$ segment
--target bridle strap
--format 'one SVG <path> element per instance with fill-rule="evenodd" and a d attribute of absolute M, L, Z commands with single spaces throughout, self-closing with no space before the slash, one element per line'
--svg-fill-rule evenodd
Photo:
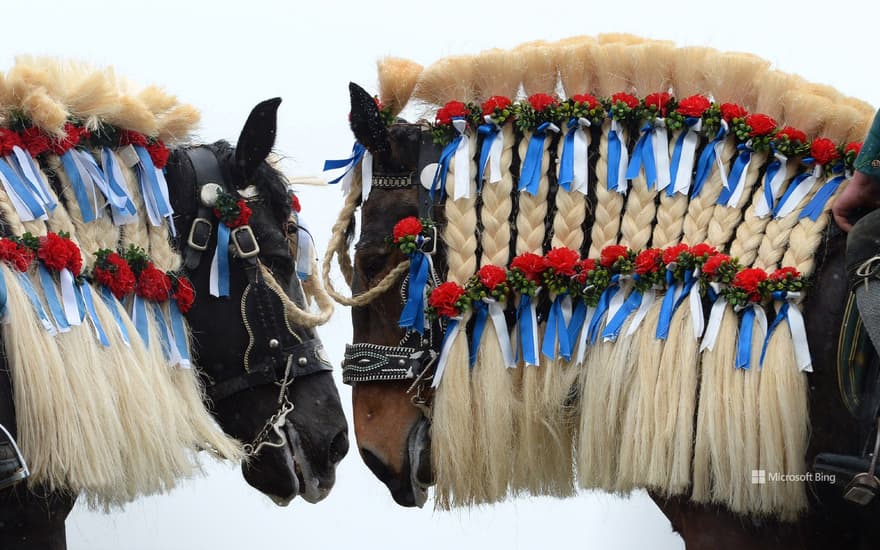
<path fill-rule="evenodd" d="M 213 152 L 205 147 L 193 147 L 185 150 L 185 154 L 191 164 L 195 181 L 196 193 L 196 201 L 198 205 L 197 219 L 212 220 L 213 211 L 202 203 L 200 193 L 203 186 L 208 183 L 215 183 L 226 189 L 225 181 L 220 164 Z M 189 246 L 183 246 L 184 263 L 187 269 L 192 270 L 197 268 L 201 259 L 202 251 Z"/>
<path fill-rule="evenodd" d="M 358 382 L 412 380 L 420 377 L 429 368 L 434 364 L 437 356 L 433 350 L 428 348 L 422 349 L 386 346 L 368 343 L 347 344 L 343 364 L 343 382 L 347 384 Z"/>

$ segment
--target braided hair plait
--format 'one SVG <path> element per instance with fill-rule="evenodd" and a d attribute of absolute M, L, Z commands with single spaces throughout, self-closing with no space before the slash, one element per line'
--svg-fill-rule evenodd
<path fill-rule="evenodd" d="M 713 165 L 700 193 L 689 201 L 683 225 L 684 242 L 691 244 L 696 244 L 706 240 L 709 226 L 714 213 L 716 202 L 723 189 L 722 180 L 722 174 L 717 161 Z M 732 158 L 736 152 L 736 142 L 733 136 L 727 136 L 724 140 L 719 156 L 722 166 L 729 166 Z"/>
<path fill-rule="evenodd" d="M 602 248 L 608 245 L 616 243 L 620 224 L 620 219 L 624 203 L 624 196 L 615 190 L 608 190 L 607 183 L 608 169 L 615 170 L 619 167 L 608 167 L 608 136 L 611 126 L 610 118 L 603 123 L 599 147 L 599 156 L 596 166 L 597 183 L 596 188 L 596 203 L 594 209 L 594 220 L 591 230 L 591 241 L 589 257 L 598 258 Z M 628 143 L 628 132 L 622 128 L 619 137 L 622 143 Z"/>
<path fill-rule="evenodd" d="M 713 215 L 709 221 L 707 237 L 708 243 L 719 248 L 724 248 L 733 235 L 734 231 L 742 220 L 742 206 L 754 187 L 767 156 L 767 152 L 753 152 L 744 180 L 740 185 L 744 185 L 739 207 L 730 207 L 723 205 L 716 205 L 713 211 Z M 750 220 L 743 221 L 751 227 L 761 225 L 755 224 L 754 219 Z"/>

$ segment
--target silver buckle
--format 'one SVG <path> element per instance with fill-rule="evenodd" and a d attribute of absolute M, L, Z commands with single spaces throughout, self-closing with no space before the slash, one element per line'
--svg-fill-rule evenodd
<path fill-rule="evenodd" d="M 232 230 L 231 235 L 231 241 L 235 249 L 235 254 L 239 257 L 245 259 L 251 258 L 256 256 L 260 253 L 260 248 L 252 229 L 249 225 L 242 225 Z"/>
<path fill-rule="evenodd" d="M 437 248 L 438 234 L 436 225 L 434 225 L 430 228 L 431 230 L 431 236 L 423 239 L 423 242 L 420 248 L 423 254 L 432 255 L 436 254 Z M 425 250 L 425 245 L 427 244 L 431 247 L 429 250 Z"/>
<path fill-rule="evenodd" d="M 198 217 L 194 219 L 190 229 L 187 241 L 188 246 L 195 250 L 202 251 L 206 251 L 212 230 L 212 223 L 204 218 Z"/>

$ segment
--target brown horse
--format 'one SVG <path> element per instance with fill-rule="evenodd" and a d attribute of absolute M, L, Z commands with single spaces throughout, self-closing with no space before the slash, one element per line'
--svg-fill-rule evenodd
<path fill-rule="evenodd" d="M 427 125 L 396 123 L 386 129 L 369 96 L 352 84 L 352 126 L 356 139 L 373 153 L 373 186 L 365 203 L 350 197 L 335 229 L 330 245 L 331 254 L 344 247 L 343 234 L 350 240 L 355 207 L 361 206 L 361 224 L 351 276 L 352 299 L 340 301 L 352 305 L 353 344 L 346 353 L 347 380 L 352 386 L 355 433 L 359 451 L 366 465 L 388 487 L 394 500 L 402 506 L 421 506 L 433 481 L 430 433 L 430 397 L 426 382 L 418 380 L 421 368 L 431 369 L 411 352 L 431 343 L 414 341 L 397 323 L 403 306 L 403 254 L 387 242 L 396 223 L 407 216 L 426 216 L 426 192 L 420 182 L 421 172 L 438 158 L 440 149 L 431 147 L 431 133 Z M 690 549 L 788 548 L 875 548 L 880 540 L 880 530 L 870 518 L 877 508 L 863 509 L 847 503 L 823 482 L 809 486 L 809 509 L 796 522 L 781 522 L 771 518 L 742 516 L 720 506 L 697 504 L 683 497 L 666 498 L 654 493 L 650 494 Z M 843 263 L 843 234 L 833 225 L 826 230 L 812 283 L 813 288 L 804 310 L 814 370 L 808 379 L 812 429 L 807 461 L 808 465 L 820 450 L 857 455 L 864 444 L 838 394 L 835 364 L 837 341 L 848 290 Z M 444 222 L 442 202 L 438 201 L 430 215 L 442 229 Z M 442 271 L 444 249 L 441 244 L 434 262 Z M 371 351 L 378 359 L 367 359 Z"/>

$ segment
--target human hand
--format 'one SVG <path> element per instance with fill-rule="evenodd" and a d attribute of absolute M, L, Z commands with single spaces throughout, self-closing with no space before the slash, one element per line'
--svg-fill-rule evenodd
<path fill-rule="evenodd" d="M 844 232 L 850 232 L 852 224 L 849 218 L 858 210 L 866 209 L 870 210 L 880 207 L 880 182 L 861 172 L 857 171 L 833 204 L 832 211 L 835 222 Z"/>

